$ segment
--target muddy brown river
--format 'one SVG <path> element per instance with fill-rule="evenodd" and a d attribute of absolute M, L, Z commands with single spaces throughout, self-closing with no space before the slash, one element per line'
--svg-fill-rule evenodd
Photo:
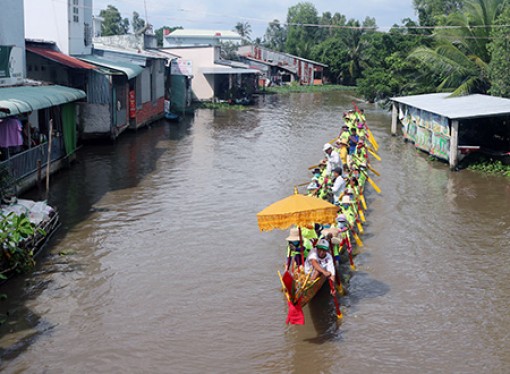
<path fill-rule="evenodd" d="M 428 161 L 427 156 L 390 134 L 390 113 L 365 104 L 368 121 L 381 147 L 382 162 L 373 161 L 382 176 L 374 178 L 383 194 L 367 194 L 369 208 L 363 247 L 355 260 L 358 270 L 351 278 L 348 295 L 340 299 L 344 315 L 343 323 L 337 326 L 333 303 L 324 291 L 305 309 L 306 326 L 285 326 L 286 307 L 276 272 L 284 262 L 286 231 L 258 232 L 256 213 L 271 203 L 292 193 L 293 185 L 308 181 L 308 167 L 322 158 L 322 145 L 337 133 L 342 112 L 351 107 L 352 95 L 347 92 L 268 96 L 249 111 L 198 110 L 193 117 L 176 124 L 161 122 L 137 133 L 124 134 L 115 145 L 87 146 L 78 151 L 78 164 L 52 178 L 51 203 L 59 207 L 63 224 L 39 259 L 35 274 L 16 278 L 0 288 L 9 297 L 0 303 L 0 313 L 9 315 L 0 329 L 0 369 L 6 373 L 383 373 L 504 373 L 510 370 L 510 180 L 466 171 L 450 172 L 446 164 Z"/>

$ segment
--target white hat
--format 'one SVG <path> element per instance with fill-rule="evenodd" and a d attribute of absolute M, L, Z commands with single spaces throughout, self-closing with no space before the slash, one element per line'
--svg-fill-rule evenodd
<path fill-rule="evenodd" d="M 339 222 L 346 222 L 347 220 L 346 216 L 343 214 L 339 214 L 341 215 L 338 215 L 336 219 L 338 223 Z"/>
<path fill-rule="evenodd" d="M 321 233 L 323 236 L 327 236 L 328 234 L 332 234 L 333 237 L 337 235 L 339 233 L 339 229 L 334 227 L 330 227 L 330 228 L 322 230 Z"/>
<path fill-rule="evenodd" d="M 291 228 L 289 234 L 289 236 L 285 239 L 288 241 L 298 241 L 300 240 L 299 231 L 297 228 Z"/>
<path fill-rule="evenodd" d="M 342 197 L 341 204 L 351 204 L 351 201 L 350 196 L 346 195 L 345 195 Z"/>
<path fill-rule="evenodd" d="M 323 151 L 327 151 L 325 150 L 331 149 L 333 148 L 331 144 L 327 143 L 325 145 L 324 143 L 323 150 Z"/>
<path fill-rule="evenodd" d="M 317 249 L 329 250 L 329 244 L 328 240 L 324 239 L 320 239 L 316 246 Z"/>

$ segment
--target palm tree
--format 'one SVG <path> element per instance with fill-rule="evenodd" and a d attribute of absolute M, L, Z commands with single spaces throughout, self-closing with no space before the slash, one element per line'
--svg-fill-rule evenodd
<path fill-rule="evenodd" d="M 505 0 L 466 0 L 462 13 L 453 13 L 448 16 L 446 27 L 437 26 L 433 35 L 436 41 L 435 48 L 419 47 L 410 54 L 410 58 L 419 60 L 440 77 L 440 83 L 436 90 L 440 91 L 452 91 L 452 95 L 462 95 L 470 93 L 486 93 L 490 87 L 487 70 L 490 59 L 490 54 L 487 48 L 493 27 L 505 4 Z"/>
<path fill-rule="evenodd" d="M 252 32 L 251 25 L 247 22 L 238 22 L 234 27 L 234 31 L 238 33 L 241 37 L 245 39 L 250 40 L 251 30 Z"/>

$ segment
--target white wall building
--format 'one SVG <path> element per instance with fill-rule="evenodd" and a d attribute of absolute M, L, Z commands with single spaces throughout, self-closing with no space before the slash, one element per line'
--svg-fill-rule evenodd
<path fill-rule="evenodd" d="M 64 53 L 70 55 L 87 55 L 91 54 L 92 42 L 92 33 L 93 21 L 92 12 L 93 0 L 66 0 L 62 1 L 48 0 L 24 0 L 25 10 L 25 37 L 28 39 L 54 41 L 59 49 Z"/>
<path fill-rule="evenodd" d="M 209 30 L 187 29 L 177 29 L 171 33 L 163 36 L 163 48 L 171 48 L 205 46 L 209 45 L 213 46 L 220 45 L 221 42 L 229 42 L 240 43 L 242 39 L 240 35 L 235 32 L 226 30 Z"/>
<path fill-rule="evenodd" d="M 0 15 L 0 86 L 13 85 L 22 83 L 26 75 L 25 56 L 24 18 L 23 13 L 23 2 L 14 1 L 8 6 L 3 6 Z"/>

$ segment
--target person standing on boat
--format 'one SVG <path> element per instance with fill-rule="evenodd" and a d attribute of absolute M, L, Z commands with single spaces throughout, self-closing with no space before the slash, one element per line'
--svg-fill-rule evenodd
<path fill-rule="evenodd" d="M 341 139 L 339 143 L 339 149 L 338 153 L 339 153 L 342 164 L 345 165 L 348 163 L 347 157 L 348 155 L 348 138 L 346 139 Z"/>
<path fill-rule="evenodd" d="M 331 189 L 333 196 L 333 202 L 335 205 L 339 205 L 339 201 L 341 196 L 343 193 L 346 186 L 346 182 L 344 178 L 342 176 L 342 168 L 340 167 L 336 167 L 338 168 L 333 169 L 333 185 Z"/>
<path fill-rule="evenodd" d="M 357 131 L 355 127 L 354 127 L 352 128 L 351 129 L 351 134 L 349 137 L 349 155 L 351 155 L 355 152 L 357 144 L 359 140 L 359 138 L 357 134 Z"/>
<path fill-rule="evenodd" d="M 300 240 L 299 229 L 297 228 L 291 228 L 289 234 L 289 235 L 286 239 L 288 243 L 287 250 L 287 265 L 286 270 L 292 269 L 293 262 L 299 267 L 303 264 L 304 254 L 310 251 L 313 247 L 310 241 L 302 236 Z M 302 243 L 300 242 L 302 238 Z"/>
<path fill-rule="evenodd" d="M 334 283 L 335 279 L 335 272 L 336 274 L 333 258 L 329 252 L 330 247 L 328 240 L 324 239 L 320 239 L 314 250 L 311 251 L 305 262 L 305 272 L 308 273 L 312 272 L 310 279 L 313 281 L 321 275 L 331 279 Z"/>
<path fill-rule="evenodd" d="M 348 125 L 344 123 L 344 125 L 343 125 L 338 139 L 340 143 L 343 141 L 349 142 L 348 141 L 348 139 L 350 135 L 349 129 Z"/>
<path fill-rule="evenodd" d="M 362 122 L 358 122 L 357 125 L 357 135 L 361 138 L 366 136 L 365 124 Z"/>
<path fill-rule="evenodd" d="M 325 145 L 324 143 L 323 151 L 324 151 L 326 155 L 326 159 L 324 160 L 326 163 L 326 174 L 327 176 L 331 175 L 332 170 L 338 167 L 342 167 L 342 162 L 338 153 L 339 152 L 334 151 L 332 145 L 328 143 L 326 143 Z"/>

